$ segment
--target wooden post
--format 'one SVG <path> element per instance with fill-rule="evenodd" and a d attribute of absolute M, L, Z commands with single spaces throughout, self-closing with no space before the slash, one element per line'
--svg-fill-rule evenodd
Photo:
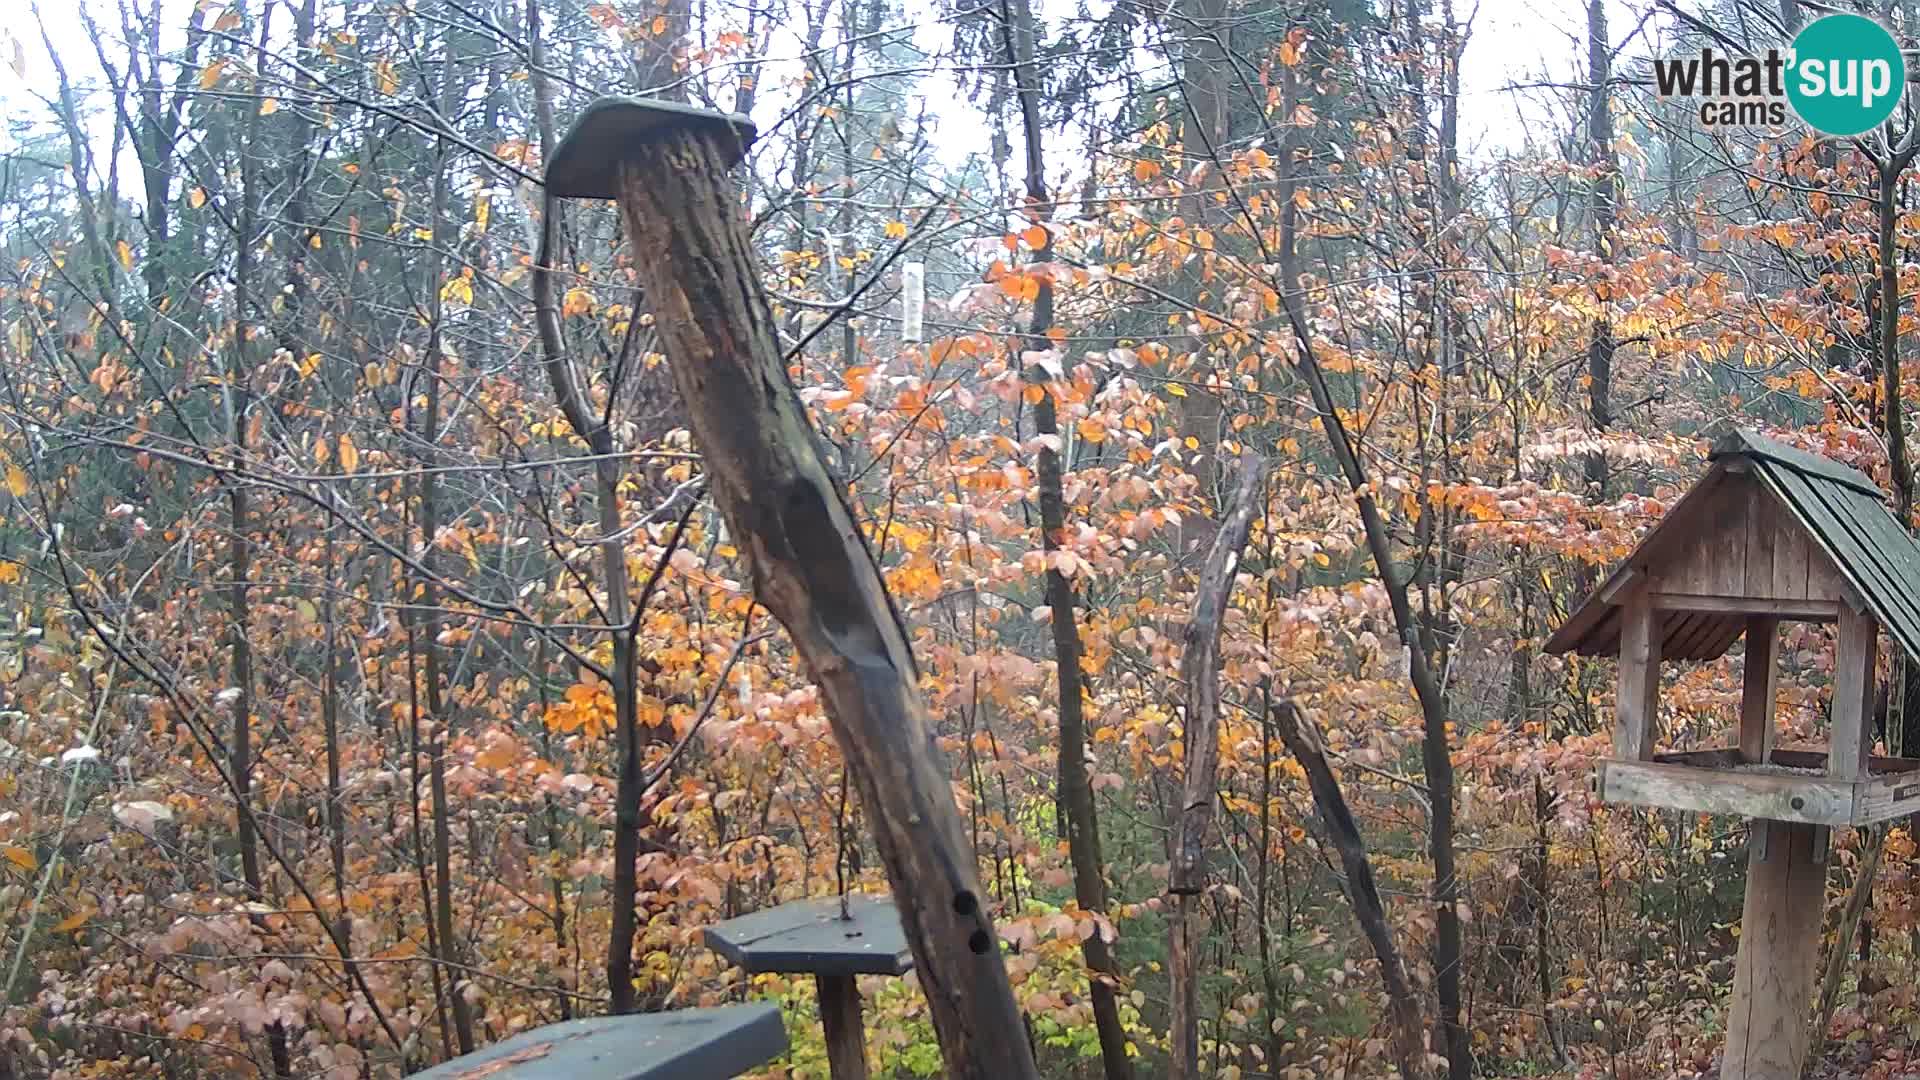
<path fill-rule="evenodd" d="M 1765 762 L 1771 753 L 1775 735 L 1774 722 L 1777 693 L 1777 619 L 1766 616 L 1748 617 L 1746 628 L 1746 645 L 1739 730 L 1739 748 L 1742 761 L 1752 763 Z"/>
<path fill-rule="evenodd" d="M 818 974 L 815 978 L 832 1080 L 867 1080 L 868 1074 L 862 1016 L 862 1003 L 855 976 Z"/>
<path fill-rule="evenodd" d="M 1614 744 L 1614 757 L 1635 761 L 1651 760 L 1654 745 L 1661 658 L 1661 624 L 1645 588 L 1634 588 L 1620 608 L 1621 625 Z"/>
<path fill-rule="evenodd" d="M 1181 671 L 1187 690 L 1185 726 L 1183 795 L 1174 825 L 1168 890 L 1173 909 L 1169 918 L 1170 1056 L 1167 1076 L 1172 1080 L 1188 1080 L 1199 1075 L 1198 954 L 1204 932 L 1194 925 L 1196 900 L 1205 890 L 1208 845 L 1217 798 L 1220 724 L 1219 640 L 1241 556 L 1255 519 L 1263 512 L 1269 463 L 1248 450 L 1242 456 L 1240 476 L 1205 560 L 1196 590 L 1194 609 L 1184 633 Z"/>
<path fill-rule="evenodd" d="M 637 273 L 696 439 L 713 495 L 752 571 L 755 597 L 784 625 L 807 672 L 820 687 L 825 710 L 871 825 L 950 1076 L 963 1080 L 1038 1080 L 978 875 L 976 858 L 952 795 L 952 773 L 934 742 L 907 633 L 837 479 L 829 473 L 814 430 L 791 383 L 729 171 L 740 158 L 752 126 L 743 118 L 646 101 L 613 99 L 591 105 L 552 157 L 546 183 L 555 197 L 616 197 L 623 211 Z"/>
<path fill-rule="evenodd" d="M 1807 824 L 1754 820 L 1750 824 L 1750 861 L 1721 1080 L 1799 1080 L 1808 1045 L 1807 1015 L 1815 985 L 1824 902 L 1826 829 Z"/>
<path fill-rule="evenodd" d="M 1832 692 L 1828 771 L 1833 777 L 1852 780 L 1864 778 L 1868 773 L 1873 736 L 1871 724 L 1877 645 L 1877 627 L 1872 615 L 1856 612 L 1850 605 L 1842 604 L 1837 625 L 1834 679 Z"/>

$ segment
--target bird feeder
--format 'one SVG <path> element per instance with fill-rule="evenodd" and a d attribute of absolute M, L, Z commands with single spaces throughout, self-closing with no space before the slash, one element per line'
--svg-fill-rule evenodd
<path fill-rule="evenodd" d="M 708 927 L 703 931 L 707 944 L 748 973 L 813 974 L 833 1080 L 864 1080 L 868 1077 L 861 1000 L 855 977 L 862 974 L 898 976 L 912 969 L 913 962 L 896 907 L 884 897 L 854 895 L 792 902 Z"/>
<path fill-rule="evenodd" d="M 1920 663 L 1920 548 L 1885 508 L 1882 492 L 1859 471 L 1742 430 L 1715 446 L 1711 467 L 1611 575 L 1547 641 L 1546 652 L 1619 657 L 1613 754 L 1599 764 L 1595 784 L 1602 801 L 1752 818 L 1747 889 L 1722 1077 L 1726 1080 L 1797 1077 L 1807 1049 L 1806 1009 L 1813 989 L 1823 908 L 1825 859 L 1830 826 L 1864 826 L 1920 810 L 1920 760 L 1873 756 L 1872 706 L 1878 636 L 1883 632 L 1910 658 Z M 1746 646 L 1737 746 L 1656 753 L 1656 720 L 1662 661 L 1717 659 L 1744 635 Z M 1774 748 L 1778 624 L 1793 621 L 1836 624 L 1829 741 L 1825 751 Z"/>
<path fill-rule="evenodd" d="M 635 1080 L 725 1080 L 761 1066 L 789 1049 L 778 1008 L 766 1002 L 745 1005 L 580 1019 L 541 1026 L 415 1075 L 415 1080 Z"/>

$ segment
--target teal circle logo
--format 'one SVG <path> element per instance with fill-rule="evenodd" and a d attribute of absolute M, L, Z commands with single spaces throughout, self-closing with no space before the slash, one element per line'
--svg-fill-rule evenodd
<path fill-rule="evenodd" d="M 1861 135 L 1886 121 L 1900 102 L 1906 86 L 1906 64 L 1895 38 L 1885 27 L 1867 17 L 1851 14 L 1833 14 L 1811 22 L 1795 37 L 1788 62 L 1787 97 L 1795 113 L 1815 131 L 1834 136 Z"/>

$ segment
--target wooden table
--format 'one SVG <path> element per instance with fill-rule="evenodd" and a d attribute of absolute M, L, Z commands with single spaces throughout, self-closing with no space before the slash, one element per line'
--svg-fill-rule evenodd
<path fill-rule="evenodd" d="M 789 1048 L 778 1006 L 766 1002 L 741 1005 L 571 1020 L 539 1027 L 415 1075 L 415 1080 L 727 1080 L 766 1063 Z"/>
<path fill-rule="evenodd" d="M 855 978 L 859 974 L 902 975 L 914 966 L 896 906 L 885 896 L 852 895 L 842 898 L 827 898 L 792 902 L 707 927 L 703 932 L 708 945 L 749 973 L 814 974 L 833 1080 L 865 1080 L 867 1075 L 861 1001 Z"/>

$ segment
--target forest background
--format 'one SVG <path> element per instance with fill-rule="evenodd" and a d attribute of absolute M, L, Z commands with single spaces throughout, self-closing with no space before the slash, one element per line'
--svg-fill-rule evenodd
<path fill-rule="evenodd" d="M 17 1076 L 396 1076 L 561 1017 L 762 999 L 782 1002 L 795 1048 L 770 1076 L 826 1075 L 810 983 L 732 971 L 700 942 L 701 926 L 785 900 L 885 886 L 819 702 L 711 504 L 615 211 L 604 203 L 558 210 L 551 276 L 539 273 L 542 162 L 577 111 L 600 94 L 650 94 L 752 115 L 761 133 L 736 179 L 793 377 L 912 632 L 930 707 L 1044 1076 L 1164 1075 L 1180 995 L 1169 973 L 1169 884 L 1189 759 L 1190 633 L 1208 550 L 1248 469 L 1254 524 L 1219 598 L 1218 774 L 1192 968 L 1201 1076 L 1697 1076 L 1713 1068 L 1737 934 L 1746 834 L 1738 821 L 1600 806 L 1587 786 L 1612 718 L 1612 664 L 1540 655 L 1537 645 L 1701 470 L 1713 435 L 1736 422 L 1867 471 L 1912 519 L 1904 359 L 1915 352 L 1914 109 L 1856 141 L 1785 129 L 1712 128 L 1651 91 L 1647 57 L 1768 47 L 1828 8 L 1794 0 L 1500 5 L 1441 0 L 325 0 L 20 0 L 0 30 L 7 113 L 0 188 L 0 1038 Z M 1920 1036 L 1912 840 L 1896 829 L 1868 890 L 1864 836 L 1839 835 L 1828 891 L 1837 1008 L 1822 1070 L 1901 1076 Z M 1739 655 L 1675 669 L 1662 701 L 1663 746 L 1726 743 L 1739 687 Z M 912 979 L 868 982 L 870 1053 L 883 1076 L 937 1076 L 940 1053 Z M 1783 638 L 1782 740 L 1821 741 L 1834 642 L 1809 624 Z M 1920 696 L 1880 690 L 1884 746 L 1905 744 Z M 1318 814 L 1312 762 L 1329 763 L 1353 818 Z M 1394 1041 L 1408 1008 L 1432 1056 L 1409 1063 Z M 1912 0 L 1871 7 L 1904 38 L 1920 33 Z M 912 276 L 926 281 L 920 332 L 904 326 Z"/>

